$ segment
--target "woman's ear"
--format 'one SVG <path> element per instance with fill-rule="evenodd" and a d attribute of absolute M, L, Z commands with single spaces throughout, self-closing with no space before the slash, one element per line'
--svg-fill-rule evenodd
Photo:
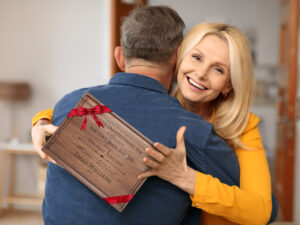
<path fill-rule="evenodd" d="M 230 81 L 229 83 L 224 89 L 222 92 L 223 97 L 226 97 L 232 90 L 232 88 L 233 90 L 232 85 Z"/>
<path fill-rule="evenodd" d="M 122 49 L 121 46 L 117 46 L 115 49 L 114 54 L 116 62 L 121 71 L 125 71 L 125 62 Z"/>

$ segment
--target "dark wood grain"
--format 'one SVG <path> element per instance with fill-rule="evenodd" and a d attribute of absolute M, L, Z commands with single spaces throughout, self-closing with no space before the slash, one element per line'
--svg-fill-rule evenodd
<path fill-rule="evenodd" d="M 82 124 L 85 116 L 67 117 L 48 141 L 43 149 L 43 151 L 55 160 L 64 168 L 102 198 L 135 194 L 146 179 L 136 179 L 139 174 L 149 169 L 143 162 L 144 152 L 145 147 L 153 147 L 153 143 L 116 114 L 112 113 L 105 113 L 97 116 L 104 127 L 98 127 L 91 115 L 88 118 L 86 130 L 80 130 Z M 75 108 L 81 106 L 87 108 L 91 108 L 98 104 L 104 105 L 86 92 Z M 122 212 L 128 203 L 121 203 L 111 205 L 120 212 Z"/>

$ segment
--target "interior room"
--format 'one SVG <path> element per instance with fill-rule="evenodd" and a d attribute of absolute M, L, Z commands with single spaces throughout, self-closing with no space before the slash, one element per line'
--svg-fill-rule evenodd
<path fill-rule="evenodd" d="M 251 111 L 260 118 L 259 127 L 271 172 L 273 192 L 279 201 L 279 212 L 275 224 L 300 224 L 300 119 L 300 97 L 298 71 L 300 63 L 298 55 L 299 25 L 299 2 L 295 0 L 226 0 L 212 0 L 208 1 L 190 0 L 84 0 L 0 0 L 0 7 L 0 124 L 0 225 L 25 224 L 43 224 L 41 208 L 46 177 L 47 163 L 38 156 L 31 143 L 31 122 L 34 115 L 44 109 L 50 109 L 66 94 L 74 90 L 85 87 L 106 84 L 118 69 L 114 61 L 113 50 L 119 43 L 120 36 L 119 29 L 123 17 L 133 8 L 139 5 L 166 5 L 177 11 L 186 24 L 185 33 L 197 24 L 204 22 L 216 22 L 234 25 L 245 33 L 251 46 L 256 82 L 255 99 Z"/>

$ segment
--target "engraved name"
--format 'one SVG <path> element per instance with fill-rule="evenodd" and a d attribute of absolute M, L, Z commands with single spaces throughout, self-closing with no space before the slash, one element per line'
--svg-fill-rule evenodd
<path fill-rule="evenodd" d="M 88 163 L 88 160 L 80 154 L 77 152 L 75 152 L 74 156 L 85 165 L 89 164 Z"/>
<path fill-rule="evenodd" d="M 89 166 L 90 169 L 92 170 L 98 175 L 102 178 L 108 183 L 110 184 L 112 181 L 109 177 L 106 176 L 108 175 L 106 175 L 96 166 L 92 163 L 90 163 Z"/>
<path fill-rule="evenodd" d="M 113 181 L 104 173 L 94 164 L 93 163 L 88 161 L 88 159 L 83 156 L 78 152 L 76 151 L 74 154 L 74 155 L 79 161 L 90 169 L 109 184 Z"/>

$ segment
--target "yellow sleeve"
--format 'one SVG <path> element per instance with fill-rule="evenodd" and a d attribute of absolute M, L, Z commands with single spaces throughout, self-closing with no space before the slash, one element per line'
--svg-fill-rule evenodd
<path fill-rule="evenodd" d="M 235 150 L 240 166 L 240 188 L 236 186 L 230 186 L 220 182 L 217 178 L 198 172 L 197 173 L 196 183 L 194 195 L 191 197 L 193 206 L 201 209 L 211 214 L 223 217 L 235 223 L 242 224 L 246 224 L 250 225 L 255 224 L 262 225 L 267 223 L 270 217 L 272 208 L 271 195 L 271 182 L 268 164 L 259 131 L 258 127 L 259 119 L 253 114 L 251 113 L 248 124 L 242 135 L 242 140 L 245 145 L 256 149 L 257 150 L 251 150 L 237 149 Z M 234 224 L 229 222 L 217 223 L 220 224 Z M 203 217 L 207 216 L 214 216 L 204 213 Z M 213 221 L 213 219 L 207 221 Z"/>
<path fill-rule="evenodd" d="M 51 122 L 49 123 L 52 123 L 53 111 L 53 109 L 47 109 L 49 110 L 45 110 L 41 111 L 35 115 L 32 119 L 32 126 L 34 126 L 34 124 L 38 121 L 42 119 L 47 119 Z"/>

